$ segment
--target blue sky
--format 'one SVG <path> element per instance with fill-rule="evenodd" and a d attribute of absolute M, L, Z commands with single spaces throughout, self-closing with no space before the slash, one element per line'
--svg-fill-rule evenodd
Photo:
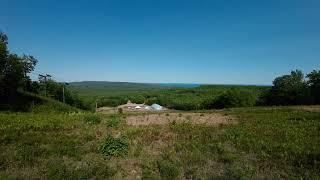
<path fill-rule="evenodd" d="M 54 0 L 50 1 L 42 0 L 1 0 L 0 29 L 9 36 L 9 47 L 12 52 L 34 55 L 39 61 L 35 72 L 51 73 L 58 81 L 102 80 L 109 81 L 206 83 L 219 84 L 271 84 L 273 79 L 277 76 L 288 73 L 294 69 L 300 69 L 306 72 L 319 68 L 320 62 L 320 0 L 270 0 L 266 1 L 250 0 L 114 0 L 96 1 L 82 0 L 72 1 Z"/>

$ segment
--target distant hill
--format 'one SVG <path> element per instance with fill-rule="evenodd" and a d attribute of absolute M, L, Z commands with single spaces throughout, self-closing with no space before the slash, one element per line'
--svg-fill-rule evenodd
<path fill-rule="evenodd" d="M 177 87 L 188 88 L 199 87 L 200 85 L 201 84 L 189 83 L 143 83 L 123 82 L 118 82 L 100 81 L 83 81 L 79 82 L 70 82 L 69 85 L 79 88 L 84 88 L 82 87 L 91 88 L 102 88 L 123 89 L 123 88 L 128 89 L 145 89 L 164 88 L 173 88 Z"/>
<path fill-rule="evenodd" d="M 118 82 L 100 81 L 84 81 L 80 82 L 73 82 L 69 83 L 69 86 L 74 89 L 80 90 L 83 89 L 108 90 L 115 90 L 119 91 L 128 90 L 130 91 L 135 90 L 140 90 L 155 89 L 161 88 L 161 86 L 156 84 L 139 83 L 123 82 Z"/>
<path fill-rule="evenodd" d="M 113 95 L 122 94 L 126 94 L 130 92 L 137 92 L 153 90 L 164 88 L 159 85 L 153 84 L 138 83 L 120 82 L 97 81 L 96 81 L 84 81 L 80 82 L 73 82 L 69 83 L 68 87 L 69 89 L 83 97 L 89 97 L 95 99 L 95 97 L 99 97 Z"/>
<path fill-rule="evenodd" d="M 182 88 L 191 88 L 200 86 L 196 84 L 176 83 L 143 83 L 123 82 L 119 82 L 99 81 L 83 81 L 79 82 L 70 82 L 67 88 L 78 94 L 83 97 L 91 98 L 95 99 L 98 97 L 102 97 L 122 95 L 128 95 L 132 93 L 139 93 L 146 92 L 155 91 L 163 89 Z"/>

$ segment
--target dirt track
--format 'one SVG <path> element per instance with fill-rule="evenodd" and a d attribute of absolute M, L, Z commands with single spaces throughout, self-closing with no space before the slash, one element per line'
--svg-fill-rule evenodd
<path fill-rule="evenodd" d="M 236 120 L 232 116 L 215 113 L 210 113 L 212 114 L 206 113 L 161 113 L 157 114 L 148 114 L 142 115 L 128 116 L 126 119 L 126 123 L 129 125 L 142 125 L 157 124 L 161 125 L 162 124 L 167 124 L 174 121 L 178 123 L 181 122 L 187 122 L 197 124 L 205 124 L 212 125 L 236 123 Z"/>

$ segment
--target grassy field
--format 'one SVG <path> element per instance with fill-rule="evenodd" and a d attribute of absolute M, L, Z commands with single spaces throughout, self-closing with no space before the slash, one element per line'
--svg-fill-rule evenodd
<path fill-rule="evenodd" d="M 170 123 L 158 125 L 130 126 L 126 124 L 126 118 L 136 115 L 106 115 L 83 112 L 72 113 L 67 111 L 61 112 L 54 111 L 46 113 L 39 111 L 24 113 L 0 113 L 0 179 L 14 179 L 18 178 L 35 179 L 39 178 L 62 179 L 154 179 L 231 179 L 264 178 L 275 179 L 279 178 L 294 179 L 306 178 L 311 179 L 316 179 L 320 177 L 320 112 L 313 109 L 319 109 L 320 107 L 312 107 L 310 112 L 307 107 L 282 107 L 278 108 L 264 107 L 257 108 L 244 108 L 228 109 L 217 111 L 202 111 L 198 113 L 208 116 L 218 113 L 224 116 L 233 116 L 238 123 L 223 124 L 217 125 L 193 124 L 187 121 L 182 123 L 174 120 L 170 113 L 163 115 L 171 119 Z M 181 111 L 181 117 L 190 118 L 185 113 Z"/>

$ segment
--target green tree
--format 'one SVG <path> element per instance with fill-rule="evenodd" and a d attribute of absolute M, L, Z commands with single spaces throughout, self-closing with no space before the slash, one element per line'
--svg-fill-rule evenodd
<path fill-rule="evenodd" d="M 27 74 L 33 71 L 36 64 L 37 64 L 37 60 L 32 56 L 22 55 L 24 56 L 19 56 L 16 54 L 12 54 L 7 50 L 8 39 L 6 35 L 0 32 L 0 73 L 1 71 L 0 78 L 0 90 L 1 88 L 0 95 L 1 99 L 6 99 L 7 101 L 16 96 L 18 89 L 25 89 L 27 83 L 31 81 Z"/>
<path fill-rule="evenodd" d="M 320 71 L 313 70 L 311 73 L 307 74 L 308 81 L 307 82 L 310 88 L 312 96 L 313 96 L 315 103 L 320 104 Z"/>
<path fill-rule="evenodd" d="M 231 88 L 216 98 L 216 99 L 213 103 L 213 107 L 218 108 L 223 108 L 238 107 L 242 107 L 253 106 L 256 104 L 257 100 L 257 96 L 249 91 L 242 90 L 234 88 Z"/>
<path fill-rule="evenodd" d="M 305 104 L 310 104 L 311 102 L 311 98 L 307 84 L 304 79 L 304 74 L 299 70 L 294 70 L 296 71 L 291 71 L 291 75 L 285 75 L 278 77 L 273 81 L 273 85 L 271 89 L 267 95 L 267 104 L 280 105 L 284 105 Z"/>

